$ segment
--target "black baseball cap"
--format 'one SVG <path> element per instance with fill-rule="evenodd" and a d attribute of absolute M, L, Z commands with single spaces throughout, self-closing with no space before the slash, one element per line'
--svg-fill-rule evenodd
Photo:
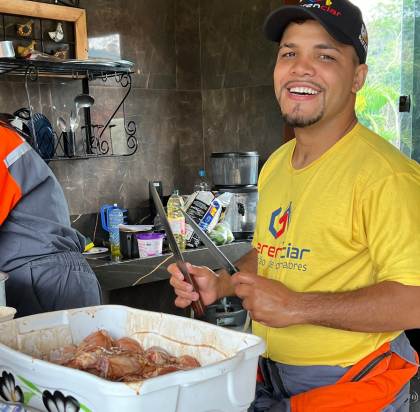
<path fill-rule="evenodd" d="M 276 42 L 280 42 L 285 29 L 291 21 L 310 18 L 318 21 L 333 38 L 342 43 L 354 46 L 360 62 L 365 64 L 366 60 L 368 47 L 368 34 L 362 16 L 360 9 L 348 0 L 300 0 L 299 4 L 295 6 L 283 6 L 273 11 L 266 19 L 264 25 L 264 31 L 267 38 Z"/>

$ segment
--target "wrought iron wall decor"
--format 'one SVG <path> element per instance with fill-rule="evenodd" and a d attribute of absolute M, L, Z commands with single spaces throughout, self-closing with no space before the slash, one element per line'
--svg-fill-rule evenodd
<path fill-rule="evenodd" d="M 85 159 L 100 157 L 123 156 L 131 156 L 137 151 L 139 143 L 136 135 L 137 129 L 135 121 L 125 119 L 125 110 L 123 110 L 123 120 L 124 124 L 126 153 L 115 153 L 113 146 L 114 133 L 112 129 L 116 126 L 112 122 L 115 116 L 121 108 L 124 108 L 124 104 L 131 90 L 132 81 L 130 68 L 119 65 L 101 64 L 78 62 L 71 63 L 42 61 L 34 60 L 0 59 L 0 72 L 25 76 L 25 87 L 30 117 L 32 137 L 32 144 L 46 161 L 54 160 Z M 83 108 L 85 123 L 80 129 L 81 135 L 69 130 L 52 131 L 53 137 L 49 131 L 50 127 L 37 128 L 33 120 L 40 116 L 35 113 L 31 101 L 29 82 L 36 82 L 40 76 L 51 74 L 82 81 L 84 95 L 89 93 L 89 82 L 100 78 L 105 83 L 113 80 L 118 85 L 127 91 L 111 115 L 104 124 L 93 124 L 91 120 L 91 113 L 90 108 Z M 51 148 L 51 141 L 53 141 L 53 148 Z"/>

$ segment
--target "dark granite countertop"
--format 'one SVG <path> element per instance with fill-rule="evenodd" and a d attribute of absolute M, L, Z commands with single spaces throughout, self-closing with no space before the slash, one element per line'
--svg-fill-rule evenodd
<path fill-rule="evenodd" d="M 112 262 L 109 255 L 93 257 L 95 256 L 87 257 L 87 261 L 94 271 L 104 291 L 108 291 L 132 286 L 139 278 L 149 273 L 171 255 L 168 253 L 156 257 L 132 259 L 119 262 Z M 207 266 L 214 270 L 219 269 L 218 264 L 205 247 L 196 249 L 187 249 L 183 254 L 186 261 L 196 265 L 200 265 Z M 233 263 L 252 248 L 251 242 L 235 242 L 220 247 L 220 249 Z M 138 285 L 169 279 L 169 274 L 166 269 L 168 265 L 174 261 L 172 257 L 154 272 L 140 281 Z"/>

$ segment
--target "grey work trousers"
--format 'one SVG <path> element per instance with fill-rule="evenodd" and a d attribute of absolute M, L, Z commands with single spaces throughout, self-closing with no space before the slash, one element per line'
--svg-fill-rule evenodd
<path fill-rule="evenodd" d="M 17 317 L 27 316 L 32 314 L 97 305 L 101 304 L 101 290 L 97 278 L 81 253 L 77 252 L 61 252 L 48 255 L 29 262 L 12 271 L 8 272 L 9 278 L 6 283 L 6 295 L 7 305 L 17 309 Z"/>
<path fill-rule="evenodd" d="M 254 401 L 247 412 L 290 412 L 290 397 L 319 387 L 335 384 L 349 369 L 336 366 L 296 366 L 283 364 L 275 362 L 269 359 L 260 358 L 259 365 L 262 374 L 264 378 L 264 383 L 257 383 L 256 396 Z M 404 332 L 391 343 L 391 350 L 410 362 L 416 363 L 414 352 Z M 409 412 L 410 384 L 408 383 L 401 390 L 392 404 L 387 406 L 383 410 L 378 412 Z"/>

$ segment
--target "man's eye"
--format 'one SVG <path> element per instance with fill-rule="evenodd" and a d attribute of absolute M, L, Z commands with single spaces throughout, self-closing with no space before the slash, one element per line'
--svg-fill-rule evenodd
<path fill-rule="evenodd" d="M 335 61 L 335 58 L 331 56 L 327 55 L 321 55 L 320 58 L 321 60 L 330 61 Z"/>
<path fill-rule="evenodd" d="M 284 53 L 280 53 L 280 57 L 283 58 L 287 58 L 294 57 L 295 55 L 295 53 L 293 52 L 286 52 Z"/>

